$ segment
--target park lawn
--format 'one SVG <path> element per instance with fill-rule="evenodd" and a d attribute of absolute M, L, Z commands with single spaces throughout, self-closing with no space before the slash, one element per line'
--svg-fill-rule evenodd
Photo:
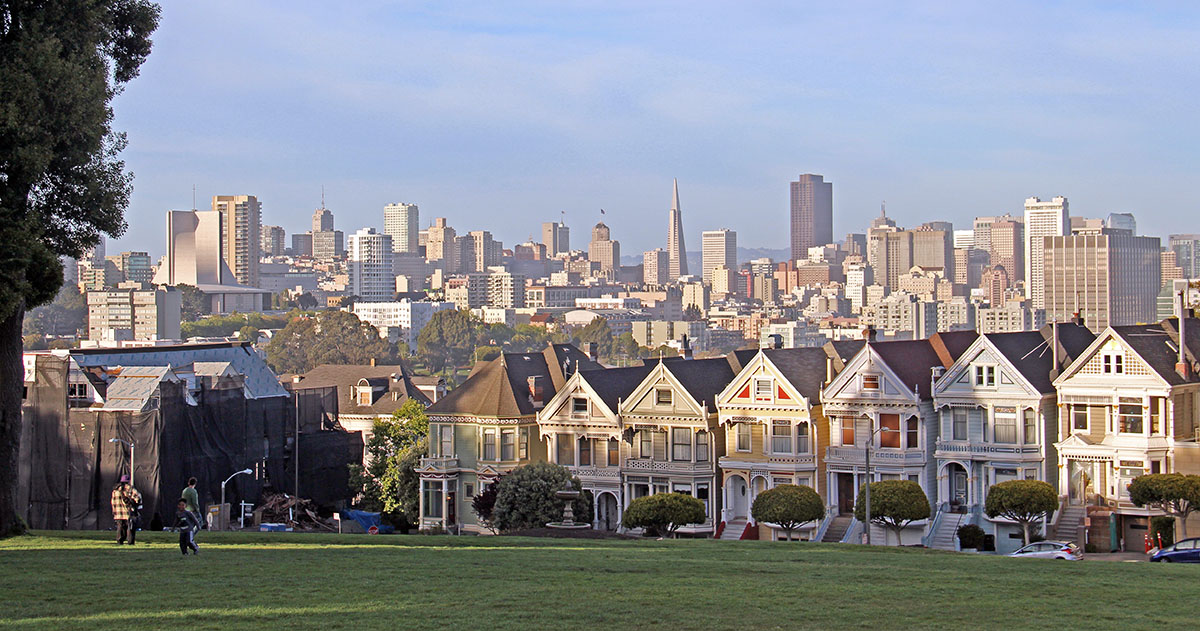
<path fill-rule="evenodd" d="M 0 629 L 303 629 L 712 629 L 847 628 L 873 629 L 968 628 L 1195 628 L 1200 568 L 1178 565 L 1032 560 L 920 550 L 811 543 L 533 539 L 511 537 L 385 536 L 279 533 L 201 533 L 201 555 L 183 558 L 171 533 L 140 533 L 137 547 L 116 546 L 109 532 L 44 532 L 0 542 Z"/>

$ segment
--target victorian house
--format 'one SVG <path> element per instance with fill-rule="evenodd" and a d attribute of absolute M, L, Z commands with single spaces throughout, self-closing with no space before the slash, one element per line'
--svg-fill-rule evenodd
<path fill-rule="evenodd" d="M 1095 335 L 1078 323 L 1051 324 L 1040 331 L 987 334 L 979 336 L 934 385 L 934 404 L 940 423 L 934 454 L 936 465 L 936 508 L 928 544 L 935 548 L 954 549 L 956 528 L 972 522 L 994 536 L 998 552 L 1011 552 L 1022 545 L 1022 528 L 1002 518 L 990 519 L 982 513 L 987 490 L 996 483 L 1018 479 L 1043 480 L 1057 486 L 1058 468 L 1053 444 L 1057 441 L 1058 409 L 1053 379 L 1095 339 Z"/>
<path fill-rule="evenodd" d="M 1110 549 L 1141 550 L 1152 511 L 1131 504 L 1127 488 L 1132 479 L 1148 473 L 1171 473 L 1200 474 L 1200 379 L 1197 375 L 1197 355 L 1200 351 L 1200 320 L 1190 317 L 1182 321 L 1174 317 L 1156 324 L 1107 327 L 1054 382 L 1059 398 L 1058 487 L 1069 503 L 1058 523 L 1058 533 L 1086 530 L 1086 542 L 1103 551 Z"/>
<path fill-rule="evenodd" d="M 537 414 L 574 373 L 603 369 L 595 360 L 571 345 L 549 345 L 542 353 L 505 353 L 491 361 L 477 363 L 467 380 L 428 408 L 429 423 L 429 455 L 422 459 L 418 472 L 420 479 L 420 529 L 425 530 L 483 532 L 472 507 L 472 499 L 482 488 L 502 474 L 524 464 L 547 460 L 547 446 L 539 437 Z"/>
<path fill-rule="evenodd" d="M 749 510 L 759 492 L 785 484 L 809 486 L 825 498 L 827 483 L 823 475 L 824 449 L 829 443 L 829 424 L 822 411 L 820 391 L 864 345 L 863 341 L 829 342 L 822 348 L 764 349 L 752 354 L 741 352 L 745 366 L 718 396 L 719 422 L 724 431 L 725 453 L 718 461 L 722 476 L 723 504 L 721 514 L 720 537 L 728 539 L 751 538 L 775 539 L 779 533 L 767 524 L 754 523 Z M 809 524 L 799 532 L 800 538 L 811 539 L 822 522 Z"/>
<path fill-rule="evenodd" d="M 830 532 L 845 534 L 835 540 L 858 540 L 862 526 L 852 518 L 858 490 L 868 480 L 911 480 L 921 485 L 932 504 L 937 497 L 936 462 L 932 456 L 940 422 L 933 405 L 932 384 L 961 355 L 978 335 L 973 331 L 939 333 L 926 340 L 874 342 L 870 340 L 821 391 L 820 399 L 830 423 L 830 443 L 826 448 L 825 471 L 829 511 L 833 518 L 822 535 L 828 541 Z M 929 520 L 920 520 L 904 531 L 901 544 L 922 543 Z M 876 528 L 871 535 L 879 541 L 885 541 L 884 530 Z M 867 449 L 870 453 L 870 471 L 867 467 Z"/>

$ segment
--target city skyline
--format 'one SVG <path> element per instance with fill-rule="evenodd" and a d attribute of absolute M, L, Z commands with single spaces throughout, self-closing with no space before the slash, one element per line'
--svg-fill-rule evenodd
<path fill-rule="evenodd" d="M 399 198 L 420 204 L 425 217 L 444 216 L 465 229 L 489 229 L 504 243 L 519 243 L 565 210 L 567 224 L 581 230 L 603 217 L 629 253 L 657 248 L 659 239 L 634 235 L 637 219 L 664 211 L 663 182 L 677 176 L 687 189 L 689 237 L 726 224 L 749 246 L 786 248 L 786 237 L 774 228 L 788 219 L 788 179 L 810 171 L 837 183 L 834 236 L 864 229 L 882 199 L 903 226 L 939 218 L 965 228 L 971 216 L 1017 214 L 1025 197 L 1069 196 L 1081 216 L 1134 212 L 1144 234 L 1167 235 L 1170 215 L 1192 205 L 1186 181 L 1197 160 L 1187 149 L 1200 129 L 1188 116 L 1197 47 L 1187 35 L 1198 14 L 1189 7 L 1155 11 L 1029 5 L 1002 16 L 981 8 L 928 6 L 894 9 L 765 6 L 756 11 L 631 6 L 499 11 L 365 5 L 333 9 L 221 3 L 169 6 L 142 78 L 117 99 L 115 127 L 130 134 L 125 160 L 136 176 L 127 235 L 112 244 L 117 250 L 160 241 L 165 211 L 190 208 L 193 185 L 201 200 L 216 194 L 250 193 L 262 200 L 264 222 L 298 232 L 326 187 L 326 203 L 346 232 L 380 224 L 382 206 Z M 505 225 L 487 225 L 497 197 L 520 212 Z M 783 71 L 810 52 L 799 40 L 822 52 L 801 78 Z M 1062 35 L 1027 46 L 1029 24 L 1062 29 Z M 234 85 L 244 97 L 220 103 L 207 96 Z M 396 37 L 421 54 L 396 56 Z M 713 32 L 728 27 L 739 36 L 716 39 Z M 731 226 L 731 211 L 748 220 Z"/>

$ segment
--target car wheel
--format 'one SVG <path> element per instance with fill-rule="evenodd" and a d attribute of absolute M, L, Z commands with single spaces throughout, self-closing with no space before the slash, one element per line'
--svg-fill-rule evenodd
<path fill-rule="evenodd" d="M 1163 557 L 1161 560 L 1161 562 L 1167 563 L 1171 563 L 1172 561 L 1170 557 Z"/>

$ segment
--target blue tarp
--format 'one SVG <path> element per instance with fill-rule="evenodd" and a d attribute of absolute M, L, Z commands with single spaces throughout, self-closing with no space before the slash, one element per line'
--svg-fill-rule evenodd
<path fill-rule="evenodd" d="M 383 525 L 381 519 L 381 513 L 375 512 L 369 512 L 354 510 L 343 510 L 341 513 L 343 519 L 352 519 L 361 525 L 364 531 L 368 530 L 373 526 L 377 527 L 380 534 L 389 534 L 394 532 L 394 527 L 387 525 Z"/>

